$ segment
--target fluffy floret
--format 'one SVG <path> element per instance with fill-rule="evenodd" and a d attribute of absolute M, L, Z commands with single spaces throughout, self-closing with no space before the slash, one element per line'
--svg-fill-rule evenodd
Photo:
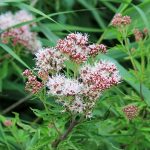
<path fill-rule="evenodd" d="M 77 80 L 73 79 L 65 78 L 65 76 L 59 75 L 55 75 L 57 76 L 49 77 L 48 83 L 47 81 L 47 86 L 49 90 L 48 89 L 48 93 L 53 95 L 60 96 L 58 95 L 65 96 L 71 96 L 79 94 L 82 88 L 82 84 L 80 84 Z"/>
<path fill-rule="evenodd" d="M 34 53 L 36 50 L 41 48 L 41 44 L 39 40 L 37 38 L 37 34 L 33 32 L 30 31 L 30 25 L 24 25 L 18 28 L 10 28 L 13 26 L 20 23 L 34 19 L 34 17 L 26 11 L 24 10 L 20 10 L 22 11 L 15 12 L 17 13 L 13 15 L 11 12 L 9 12 L 5 14 L 0 15 L 0 29 L 2 30 L 6 30 L 1 35 L 2 42 L 6 44 L 10 42 L 11 41 L 14 46 L 17 44 L 19 44 L 26 48 L 30 50 Z"/>
<path fill-rule="evenodd" d="M 44 48 L 46 49 L 41 49 L 35 54 L 36 56 L 36 66 L 37 70 L 42 70 L 48 72 L 57 72 L 61 70 L 64 66 L 64 61 L 66 60 L 64 56 L 57 50 L 54 48 Z"/>

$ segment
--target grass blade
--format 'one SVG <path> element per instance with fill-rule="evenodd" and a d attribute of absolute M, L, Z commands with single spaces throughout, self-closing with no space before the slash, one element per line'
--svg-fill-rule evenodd
<path fill-rule="evenodd" d="M 120 72 L 121 77 L 130 85 L 140 94 L 140 85 L 139 83 L 135 83 L 135 77 L 131 75 L 128 71 L 115 60 L 114 59 L 109 57 L 105 55 L 100 55 L 97 57 L 99 61 L 99 59 L 110 60 L 112 62 L 114 62 L 117 66 Z M 148 106 L 150 106 L 150 90 L 148 88 L 143 85 L 142 86 L 142 91 L 144 99 Z"/>
<path fill-rule="evenodd" d="M 89 5 L 87 1 L 83 0 L 78 0 L 80 4 L 81 4 L 88 9 L 91 10 L 92 13 L 95 19 L 101 28 L 104 29 L 106 28 L 105 22 L 104 21 L 101 17 L 96 9 L 93 9 L 93 5 L 92 7 L 90 4 Z"/>
<path fill-rule="evenodd" d="M 135 6 L 133 3 L 132 5 L 137 11 L 140 15 L 145 24 L 148 29 L 150 29 L 150 28 L 147 17 L 146 16 L 142 9 L 139 8 L 141 7 Z"/>
<path fill-rule="evenodd" d="M 57 22 L 53 19 L 41 11 L 35 8 L 30 5 L 24 4 L 25 3 L 21 3 L 17 4 L 14 4 L 20 8 L 29 10 L 42 16 L 48 19 L 57 24 L 61 27 L 66 30 L 66 28 L 63 27 L 65 26 L 63 26 L 59 23 Z M 69 33 L 70 31 L 67 30 Z"/>
<path fill-rule="evenodd" d="M 27 68 L 30 68 L 19 56 L 6 45 L 1 43 L 0 42 L 0 47 L 1 47 L 7 52 L 14 58 L 23 65 Z"/>
<path fill-rule="evenodd" d="M 41 24 L 39 25 L 40 29 L 43 33 L 50 41 L 51 42 L 54 44 L 56 43 L 56 41 L 60 38 L 58 37 L 54 34 L 52 33 L 50 29 L 52 28 L 48 28 L 45 24 Z"/>

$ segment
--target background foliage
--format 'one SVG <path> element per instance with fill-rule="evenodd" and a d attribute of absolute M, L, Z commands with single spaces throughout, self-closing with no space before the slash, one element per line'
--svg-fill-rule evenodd
<path fill-rule="evenodd" d="M 4 14 L 7 10 L 14 12 L 20 9 L 26 9 L 32 13 L 37 17 L 32 22 L 36 22 L 38 26 L 31 29 L 36 32 L 38 32 L 39 38 L 42 41 L 43 47 L 49 46 L 53 46 L 57 40 L 71 32 L 87 32 L 90 36 L 90 41 L 100 43 L 102 42 L 107 45 L 109 50 L 108 55 L 98 56 L 97 59 L 103 58 L 113 60 L 117 65 L 123 79 L 122 83 L 118 86 L 106 91 L 99 100 L 93 114 L 93 118 L 84 122 L 75 128 L 69 138 L 60 144 L 58 149 L 63 150 L 91 150 L 89 149 L 100 150 L 106 149 L 111 150 L 125 149 L 130 150 L 146 150 L 150 149 L 150 79 L 150 49 L 149 38 L 145 40 L 143 46 L 135 41 L 133 35 L 133 29 L 138 28 L 142 30 L 145 28 L 150 29 L 150 0 L 64 0 L 0 0 L 0 12 Z M 51 140 L 55 139 L 57 135 L 54 130 L 54 126 L 52 121 L 56 122 L 56 127 L 62 128 L 66 116 L 60 115 L 59 109 L 53 111 L 53 118 L 46 118 L 44 122 L 42 119 L 44 115 L 43 106 L 37 99 L 33 99 L 32 96 L 25 92 L 24 87 L 24 83 L 25 79 L 22 76 L 22 71 L 27 67 L 32 68 L 34 65 L 33 55 L 24 53 L 18 56 L 14 51 L 14 47 L 0 43 L 0 114 L 1 112 L 0 118 L 1 122 L 0 127 L 0 145 L 1 149 L 18 150 L 22 149 L 31 150 L 49 149 L 48 146 Z M 130 57 L 123 49 L 117 39 L 119 35 L 115 28 L 110 26 L 110 22 L 116 12 L 131 16 L 132 20 L 132 24 L 129 29 L 130 43 L 130 48 L 136 48 L 132 56 L 136 64 L 137 70 L 135 71 L 131 64 Z M 128 104 L 133 104 L 139 107 L 139 114 L 134 120 L 130 121 L 126 118 L 121 109 Z M 6 118 L 10 118 L 18 125 L 11 129 L 4 127 L 2 123 Z M 144 59 L 144 64 L 142 64 L 142 56 Z M 49 138 L 45 134 L 50 133 Z M 26 22 L 23 24 L 29 24 L 30 22 Z M 15 27 L 23 26 L 20 24 Z M 144 67 L 144 73 L 142 68 L 142 67 Z M 34 114 L 32 111 L 34 108 Z M 39 117 L 38 119 L 35 114 Z"/>

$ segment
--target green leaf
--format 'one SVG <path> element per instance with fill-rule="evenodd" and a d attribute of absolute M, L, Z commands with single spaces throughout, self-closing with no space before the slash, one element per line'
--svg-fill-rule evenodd
<path fill-rule="evenodd" d="M 87 2 L 89 1 L 82 0 L 78 0 L 80 4 L 81 4 L 88 9 L 91 10 L 92 13 L 95 19 L 101 28 L 104 29 L 106 28 L 105 22 L 104 22 L 103 18 L 102 18 L 96 8 L 95 10 L 94 7 Z"/>
<path fill-rule="evenodd" d="M 8 71 L 8 62 L 9 61 L 5 60 L 2 65 L 0 71 L 0 79 L 4 79 L 7 75 Z"/>
<path fill-rule="evenodd" d="M 39 139 L 38 134 L 38 132 L 36 132 L 33 136 L 30 141 L 26 143 L 26 148 L 27 146 L 26 150 L 33 150 L 32 147 L 37 143 Z"/>
<path fill-rule="evenodd" d="M 148 22 L 150 21 L 150 14 L 149 16 L 150 12 L 149 10 L 150 4 L 148 0 L 148 2 L 144 1 L 145 2 L 141 3 L 140 4 L 135 6 L 134 4 L 134 6 L 132 5 L 134 7 L 131 7 L 125 11 L 125 14 L 131 17 L 132 18 L 132 22 L 131 26 L 134 28 L 144 28 L 146 25 L 146 28 L 149 24 L 149 22 L 147 25 L 147 21 Z"/>
<path fill-rule="evenodd" d="M 7 45 L 0 43 L 0 46 L 14 58 L 18 61 L 23 65 L 28 68 L 31 68 L 17 55 L 13 50 L 12 52 L 12 48 L 11 50 Z"/>
<path fill-rule="evenodd" d="M 109 2 L 105 1 L 101 1 L 104 5 L 114 12 L 117 12 L 117 10 L 115 6 L 114 6 Z"/>
<path fill-rule="evenodd" d="M 17 74 L 21 75 L 23 71 L 20 67 L 21 66 L 19 66 L 14 62 L 12 61 L 11 63 L 13 67 L 16 71 L 17 75 L 19 75 Z"/>
<path fill-rule="evenodd" d="M 150 29 L 149 23 L 145 13 L 143 11 L 140 7 L 136 6 L 133 4 L 132 5 L 137 11 L 141 17 L 141 18 L 145 24 L 148 29 Z"/>
<path fill-rule="evenodd" d="M 117 11 L 117 13 L 122 13 L 129 5 L 132 1 L 133 0 L 126 0 L 123 4 L 122 2 Z"/>
<path fill-rule="evenodd" d="M 52 32 L 51 31 L 50 29 L 52 28 L 48 28 L 45 24 L 41 24 L 39 25 L 40 29 L 43 33 L 50 41 L 51 42 L 54 44 L 56 43 L 56 41 L 60 38 L 58 37 Z"/>
<path fill-rule="evenodd" d="M 0 2 L 7 3 L 15 3 L 13 2 L 17 3 L 22 2 L 27 0 L 3 0 Z"/>
<path fill-rule="evenodd" d="M 66 30 L 67 29 L 65 27 L 50 17 L 41 11 L 35 8 L 30 5 L 24 4 L 25 3 L 21 3 L 17 4 L 14 4 L 20 8 L 29 10 L 38 14 L 48 19 L 57 24 L 62 28 Z M 70 31 L 67 30 L 69 33 Z"/>
<path fill-rule="evenodd" d="M 140 94 L 140 84 L 136 82 L 135 81 L 135 77 L 130 74 L 127 70 L 116 61 L 112 58 L 109 57 L 105 55 L 100 55 L 96 58 L 99 60 L 100 59 L 109 60 L 115 63 L 117 66 L 119 70 L 121 77 L 130 85 Z M 148 106 L 150 106 L 150 90 L 146 87 L 143 85 L 142 86 L 142 91 L 144 99 Z"/>
<path fill-rule="evenodd" d="M 1 122 L 0 125 L 0 137 L 3 137 L 3 141 L 8 149 L 9 150 L 11 150 L 10 145 L 9 145 L 7 140 L 6 135 L 2 127 Z"/>
<path fill-rule="evenodd" d="M 8 70 L 8 62 L 9 61 L 5 60 L 2 65 L 1 69 L 0 70 L 0 93 L 2 91 L 3 83 L 3 79 L 7 76 Z"/>
<path fill-rule="evenodd" d="M 5 90 L 13 90 L 14 92 L 14 90 L 18 91 L 23 94 L 25 94 L 24 87 L 24 85 L 23 84 L 19 84 L 14 82 L 6 81 L 4 81 L 3 88 Z"/>
<path fill-rule="evenodd" d="M 63 27 L 64 25 L 66 29 L 70 31 L 75 31 L 90 32 L 99 32 L 99 33 L 103 31 L 104 30 L 96 28 L 82 27 L 73 25 L 63 24 Z M 51 29 L 51 31 L 63 31 L 62 27 L 61 29 L 59 25 L 52 23 L 46 23 L 43 25 L 48 26 L 46 27 Z M 38 31 L 41 29 L 38 27 L 34 27 L 34 29 L 33 27 L 34 31 Z"/>

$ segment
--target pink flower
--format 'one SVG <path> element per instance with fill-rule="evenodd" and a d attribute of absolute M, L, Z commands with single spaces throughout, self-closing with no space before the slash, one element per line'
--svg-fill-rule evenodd
<path fill-rule="evenodd" d="M 128 16 L 123 16 L 120 14 L 116 14 L 113 19 L 112 18 L 111 25 L 112 25 L 116 27 L 118 26 L 118 27 L 122 25 L 125 25 L 123 26 L 128 25 L 131 23 L 131 18 Z"/>
<path fill-rule="evenodd" d="M 135 118 L 137 116 L 138 112 L 138 107 L 133 105 L 130 105 L 125 107 L 124 106 L 123 111 L 128 119 L 131 120 Z"/>
<path fill-rule="evenodd" d="M 98 54 L 99 52 L 104 53 L 108 52 L 107 51 L 106 46 L 102 44 L 93 44 L 88 46 L 89 50 L 89 55 L 94 55 L 94 56 Z"/>
<path fill-rule="evenodd" d="M 68 55 L 71 59 L 78 63 L 81 63 L 87 60 L 88 49 L 86 45 L 88 41 L 88 38 L 86 34 L 84 35 L 80 34 L 82 33 L 78 33 L 76 34 L 72 33 L 70 34 L 63 40 L 59 40 L 57 43 L 57 44 L 56 48 L 61 52 Z"/>
<path fill-rule="evenodd" d="M 107 61 L 100 61 L 93 66 L 87 65 L 83 66 L 80 71 L 81 79 L 82 79 L 84 84 L 86 88 L 84 90 L 84 94 L 88 95 L 89 97 L 93 98 L 94 95 L 96 99 L 99 96 L 100 92 L 104 91 L 106 89 L 110 88 L 110 87 L 119 83 L 121 79 L 118 71 L 116 65 L 112 63 Z"/>
<path fill-rule="evenodd" d="M 66 59 L 59 51 L 54 48 L 44 48 L 46 49 L 41 49 L 35 54 L 36 56 L 36 69 L 40 71 L 51 72 L 51 73 L 53 72 L 57 72 L 61 70 L 64 66 L 64 62 Z"/>
<path fill-rule="evenodd" d="M 66 76 L 61 75 L 57 75 L 55 76 L 49 77 L 49 79 L 47 83 L 47 86 L 49 90 L 48 89 L 48 94 L 51 94 L 57 96 L 70 96 L 79 94 L 82 88 L 82 84 L 80 84 L 77 80 L 68 78 L 64 77 Z"/>
<path fill-rule="evenodd" d="M 82 63 L 86 61 L 90 55 L 94 55 L 94 56 L 98 54 L 98 52 L 106 53 L 106 46 L 102 44 L 95 44 L 89 45 L 88 41 L 88 37 L 87 34 L 75 33 L 77 34 L 73 33 L 72 33 L 68 35 L 64 40 L 60 40 L 57 42 L 57 46 L 56 47 L 58 50 L 66 55 L 71 59 L 77 63 Z"/>
<path fill-rule="evenodd" d="M 5 14 L 0 15 L 0 21 L 1 19 L 0 25 L 0 29 L 2 30 L 6 30 L 1 35 L 2 42 L 6 44 L 10 42 L 15 46 L 17 44 L 19 44 L 28 49 L 32 51 L 30 52 L 34 52 L 38 49 L 41 48 L 41 44 L 39 40 L 37 38 L 37 34 L 35 32 L 31 32 L 30 29 L 30 25 L 24 25 L 18 28 L 10 28 L 13 26 L 26 21 L 29 21 L 35 18 L 30 14 L 24 10 L 20 10 L 22 11 L 15 12 L 17 13 L 13 15 L 11 12 L 9 12 Z"/>
<path fill-rule="evenodd" d="M 28 81 L 27 80 L 25 89 L 28 91 L 29 91 L 34 94 L 38 93 L 43 87 L 43 83 L 37 80 L 37 77 L 34 75 L 33 74 L 30 70 L 26 69 L 23 73 L 23 75 L 27 77 Z"/>
<path fill-rule="evenodd" d="M 75 98 L 73 102 L 71 103 L 73 104 L 68 105 L 68 109 L 73 112 L 76 113 L 84 113 L 86 104 L 85 104 L 81 98 L 82 97 L 76 96 L 75 97 Z"/>
<path fill-rule="evenodd" d="M 106 53 L 107 50 L 105 45 L 101 44 L 89 44 L 88 38 L 87 34 L 75 33 L 71 33 L 64 39 L 58 41 L 55 48 L 48 48 L 40 49 L 36 54 L 35 62 L 36 60 L 36 66 L 35 70 L 39 71 L 38 72 L 38 77 L 42 78 L 42 82 L 38 81 L 36 76 L 33 75 L 32 71 L 25 70 L 23 74 L 28 78 L 26 85 L 26 89 L 33 93 L 37 93 L 41 88 L 45 87 L 49 96 L 55 96 L 57 102 L 64 106 L 64 111 L 69 111 L 72 113 L 77 113 L 82 114 L 88 118 L 92 117 L 92 111 L 98 99 L 101 95 L 103 91 L 119 83 L 121 79 L 119 72 L 115 64 L 111 62 L 107 61 L 100 61 L 96 63 L 92 66 L 88 64 L 82 66 L 78 65 L 79 66 L 78 71 L 78 76 L 75 78 L 68 78 L 64 75 L 60 74 L 65 66 L 64 64 L 66 59 L 70 59 L 77 63 L 82 63 L 86 62 L 89 57 L 97 55 L 99 53 Z M 64 72 L 66 71 L 64 68 Z"/>
<path fill-rule="evenodd" d="M 4 126 L 9 127 L 13 125 L 12 121 L 10 120 L 6 120 L 3 122 Z"/>
<path fill-rule="evenodd" d="M 134 29 L 133 33 L 134 31 L 135 40 L 138 41 L 142 40 L 144 35 L 143 34 L 139 29 Z"/>

